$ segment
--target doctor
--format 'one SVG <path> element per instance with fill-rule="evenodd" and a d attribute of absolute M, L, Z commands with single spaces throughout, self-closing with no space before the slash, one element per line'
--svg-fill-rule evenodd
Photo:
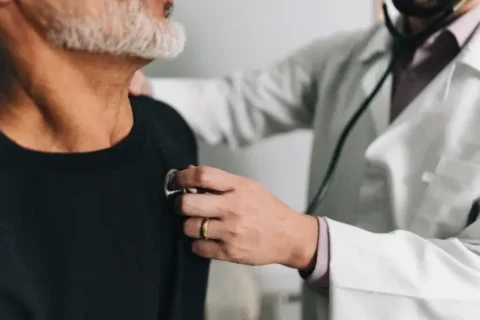
<path fill-rule="evenodd" d="M 178 199 L 179 210 L 186 216 L 185 233 L 194 239 L 193 250 L 201 256 L 254 265 L 280 263 L 300 270 L 308 285 L 316 294 L 305 291 L 303 319 L 360 320 L 395 320 L 418 319 L 472 320 L 480 318 L 480 220 L 476 220 L 476 201 L 480 196 L 480 30 L 480 1 L 470 0 L 460 3 L 455 0 L 392 0 L 403 16 L 396 25 L 400 32 L 411 34 L 425 30 L 444 9 L 460 5 L 449 21 L 421 39 L 398 42 L 392 71 L 346 141 L 329 193 L 316 212 L 319 219 L 297 213 L 270 194 L 256 182 L 212 168 L 192 167 L 178 173 L 175 184 L 184 187 L 200 187 L 217 190 L 218 194 L 186 194 Z M 392 34 L 380 23 L 370 29 L 317 41 L 279 62 L 264 69 L 241 72 L 222 79 L 156 79 L 152 80 L 154 96 L 173 105 L 187 120 L 201 138 L 213 144 L 225 143 L 233 147 L 248 145 L 268 136 L 300 128 L 312 128 L 315 132 L 309 198 L 313 198 L 324 176 L 335 145 L 348 120 L 374 89 L 392 58 Z"/>

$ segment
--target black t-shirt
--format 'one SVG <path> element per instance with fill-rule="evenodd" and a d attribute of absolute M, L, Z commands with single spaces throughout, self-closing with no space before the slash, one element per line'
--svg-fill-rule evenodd
<path fill-rule="evenodd" d="M 182 236 L 182 218 L 174 212 L 163 191 L 163 181 L 168 170 L 172 168 L 180 169 L 197 162 L 195 140 L 189 128 L 178 114 L 167 106 L 145 97 L 131 97 L 135 124 L 128 136 L 112 148 L 93 152 L 68 154 L 38 152 L 22 148 L 1 134 L 0 136 L 0 320 L 155 320 L 159 319 L 178 320 L 203 319 L 203 314 L 209 262 L 193 255 L 189 241 Z"/>

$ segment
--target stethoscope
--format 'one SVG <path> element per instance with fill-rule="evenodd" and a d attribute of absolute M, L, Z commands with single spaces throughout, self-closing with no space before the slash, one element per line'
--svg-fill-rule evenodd
<path fill-rule="evenodd" d="M 418 41 L 444 26 L 450 19 L 468 0 L 459 0 L 454 6 L 444 9 L 434 21 L 422 31 L 412 34 L 404 34 L 396 28 L 388 12 L 387 5 L 383 2 L 383 9 L 385 24 L 393 39 L 393 53 L 389 64 L 372 91 L 362 103 L 347 123 L 341 133 L 335 147 L 324 177 L 312 200 L 308 205 L 305 213 L 311 215 L 315 213 L 325 198 L 329 190 L 342 152 L 346 142 L 352 130 L 360 118 L 368 108 L 383 86 L 388 77 L 393 70 L 399 46 Z M 172 188 L 172 182 L 176 174 L 176 170 L 170 170 L 165 178 L 165 195 L 169 198 L 174 197 L 180 194 L 192 192 L 189 190 Z"/>

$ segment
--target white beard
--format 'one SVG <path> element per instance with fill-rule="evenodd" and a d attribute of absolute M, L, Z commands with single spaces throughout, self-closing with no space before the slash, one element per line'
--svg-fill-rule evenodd
<path fill-rule="evenodd" d="M 179 55 L 184 49 L 186 38 L 183 26 L 175 21 L 167 20 L 159 22 L 149 14 L 143 0 L 130 0 L 128 1 L 108 1 L 105 5 L 105 12 L 100 16 L 78 18 L 59 12 L 55 16 L 55 22 L 47 33 L 47 38 L 55 45 L 69 49 L 122 56 L 131 56 L 149 60 L 160 59 L 170 59 Z"/>

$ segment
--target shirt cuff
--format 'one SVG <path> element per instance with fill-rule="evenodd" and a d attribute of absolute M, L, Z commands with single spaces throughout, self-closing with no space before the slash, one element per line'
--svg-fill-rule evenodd
<path fill-rule="evenodd" d="M 330 252 L 328 225 L 324 218 L 318 217 L 319 225 L 319 233 L 317 250 L 315 267 L 314 267 L 313 271 L 309 274 L 300 273 L 302 277 L 306 282 L 306 284 L 309 288 L 318 293 L 323 293 L 329 286 L 329 272 Z"/>

